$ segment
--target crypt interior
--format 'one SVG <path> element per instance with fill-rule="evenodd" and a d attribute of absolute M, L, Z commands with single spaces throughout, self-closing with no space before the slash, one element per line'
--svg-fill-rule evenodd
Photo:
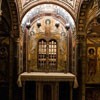
<path fill-rule="evenodd" d="M 0 0 L 0 100 L 100 100 L 100 0 Z"/>

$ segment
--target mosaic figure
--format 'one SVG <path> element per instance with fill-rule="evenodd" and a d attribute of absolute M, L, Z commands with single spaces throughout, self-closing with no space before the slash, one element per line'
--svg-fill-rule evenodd
<path fill-rule="evenodd" d="M 97 60 L 96 57 L 95 52 L 93 48 L 90 48 L 88 51 L 88 55 L 89 53 L 88 58 L 88 82 L 89 80 L 94 81 L 94 77 L 96 73 Z"/>

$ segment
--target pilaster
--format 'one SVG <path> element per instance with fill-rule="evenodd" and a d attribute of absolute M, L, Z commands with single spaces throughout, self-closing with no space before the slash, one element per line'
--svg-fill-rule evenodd
<path fill-rule="evenodd" d="M 77 70 L 78 74 L 77 72 L 79 83 L 80 92 L 81 91 L 83 91 L 79 94 L 81 95 L 80 99 L 83 100 L 85 100 L 85 76 L 86 72 L 85 74 L 86 70 L 86 38 L 85 33 L 81 32 L 80 34 L 77 34 Z"/>
<path fill-rule="evenodd" d="M 9 100 L 13 100 L 13 73 L 14 61 L 14 57 L 13 44 L 13 38 L 11 36 L 9 42 L 10 42 L 9 51 L 10 53 L 9 60 L 10 58 L 9 63 L 9 67 L 10 65 L 9 72 Z M 12 32 L 11 31 L 11 33 L 12 33 Z"/>

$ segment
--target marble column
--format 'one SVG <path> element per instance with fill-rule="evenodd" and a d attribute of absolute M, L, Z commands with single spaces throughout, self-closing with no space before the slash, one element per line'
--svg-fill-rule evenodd
<path fill-rule="evenodd" d="M 85 100 L 85 79 L 86 75 L 85 77 L 86 73 L 85 74 L 86 70 L 86 41 L 84 33 L 81 33 L 77 35 L 77 73 L 78 71 L 77 75 L 78 73 L 78 77 L 80 88 L 81 93 L 80 91 L 81 98 L 80 96 L 81 100 Z"/>
<path fill-rule="evenodd" d="M 85 100 L 85 87 L 86 73 L 86 64 L 87 66 L 86 61 L 86 41 L 85 34 L 82 39 L 82 52 L 81 57 L 82 55 L 81 59 L 82 57 L 82 100 Z"/>
<path fill-rule="evenodd" d="M 73 44 L 72 48 L 73 46 L 72 51 L 72 71 L 76 76 L 77 74 L 77 56 L 76 58 L 77 52 L 77 46 L 78 42 L 76 38 L 78 37 L 75 35 L 73 37 L 73 41 L 72 46 Z"/>
<path fill-rule="evenodd" d="M 21 73 L 20 69 L 19 60 L 21 59 L 20 56 L 20 39 L 18 39 L 20 38 L 16 39 L 15 44 L 16 42 L 16 50 L 17 48 L 16 55 L 17 67 L 17 74 L 20 74 Z"/>
<path fill-rule="evenodd" d="M 23 45 L 23 56 L 24 54 L 23 63 L 23 67 L 24 65 L 23 71 L 28 71 L 27 67 L 27 63 L 28 53 L 27 48 L 28 50 L 28 43 L 27 45 L 28 41 L 28 29 L 26 28 L 24 32 Z"/>
<path fill-rule="evenodd" d="M 9 67 L 10 65 L 9 70 L 9 100 L 13 100 L 13 74 L 14 60 L 14 55 L 13 46 L 14 48 L 13 41 L 14 43 L 13 38 L 14 37 L 10 37 L 10 41 L 9 39 L 10 44 L 9 51 L 10 51 L 9 60 L 10 58 L 9 63 Z M 12 32 L 11 33 L 12 35 Z"/>

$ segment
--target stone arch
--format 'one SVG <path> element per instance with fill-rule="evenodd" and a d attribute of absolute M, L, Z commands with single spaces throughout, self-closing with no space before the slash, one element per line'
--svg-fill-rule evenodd
<path fill-rule="evenodd" d="M 70 15 L 71 15 L 74 20 L 76 19 L 75 13 L 73 9 L 69 6 L 66 4 L 60 3 L 62 2 L 57 1 L 53 0 L 55 1 L 48 1 L 50 2 L 46 1 L 38 1 L 34 3 L 30 2 L 26 7 L 25 5 L 25 9 L 24 7 L 21 15 L 21 21 L 23 17 L 30 9 L 31 9 L 36 6 L 42 4 L 54 4 L 59 6 L 63 8 L 67 11 L 68 11 Z"/>
<path fill-rule="evenodd" d="M 12 27 L 11 32 L 12 30 L 11 36 L 13 36 L 17 38 L 19 37 L 19 22 L 20 24 L 19 19 L 18 9 L 16 4 L 14 0 L 10 0 L 8 1 L 9 5 L 10 12 L 11 18 L 11 25 Z"/>
<path fill-rule="evenodd" d="M 4 55 L 2 55 L 2 57 L 5 56 L 3 59 L 0 59 L 0 64 L 1 68 L 0 71 L 3 72 L 4 76 L 0 75 L 0 78 L 1 76 L 3 81 L 4 80 L 1 84 L 1 77 L 0 80 L 0 84 L 3 86 L 3 88 L 0 87 L 0 98 L 4 99 L 5 100 L 11 100 L 15 99 L 13 98 L 15 94 L 15 90 L 13 89 L 17 86 L 15 84 L 17 79 L 17 75 L 16 72 L 17 68 L 17 64 L 14 63 L 17 63 L 16 54 L 17 48 L 17 44 L 16 39 L 20 38 L 19 37 L 19 23 L 17 7 L 16 8 L 15 0 L 2 0 L 1 11 L 2 9 L 2 14 L 0 16 L 1 20 L 0 21 L 0 45 L 1 51 L 2 51 Z M 1 97 L 2 94 L 5 94 L 6 95 Z M 3 91 L 2 93 L 1 95 L 1 90 L 2 92 L 4 89 L 4 93 Z M 16 47 L 16 51 L 15 49 Z"/>
<path fill-rule="evenodd" d="M 86 13 L 87 9 L 86 9 L 89 3 L 89 0 L 84 0 L 82 4 L 81 3 L 80 11 L 78 17 L 77 30 L 77 31 L 82 32 L 80 31 L 84 31 L 85 23 Z"/>
<path fill-rule="evenodd" d="M 91 1 L 90 0 L 83 0 L 82 4 L 81 3 L 80 12 L 78 16 L 77 31 L 79 31 L 79 32 L 83 32 L 84 30 L 86 30 L 90 22 L 91 23 L 92 20 L 97 17 L 97 13 L 98 13 L 98 4 L 94 4 L 95 3 L 95 0 Z M 96 3 L 98 3 L 96 2 Z M 91 16 L 91 15 L 93 15 Z M 89 9 L 90 9 L 90 10 Z M 90 11 L 90 12 L 89 12 Z M 87 17 L 88 17 L 88 18 Z M 87 20 L 88 19 L 88 20 Z"/>

